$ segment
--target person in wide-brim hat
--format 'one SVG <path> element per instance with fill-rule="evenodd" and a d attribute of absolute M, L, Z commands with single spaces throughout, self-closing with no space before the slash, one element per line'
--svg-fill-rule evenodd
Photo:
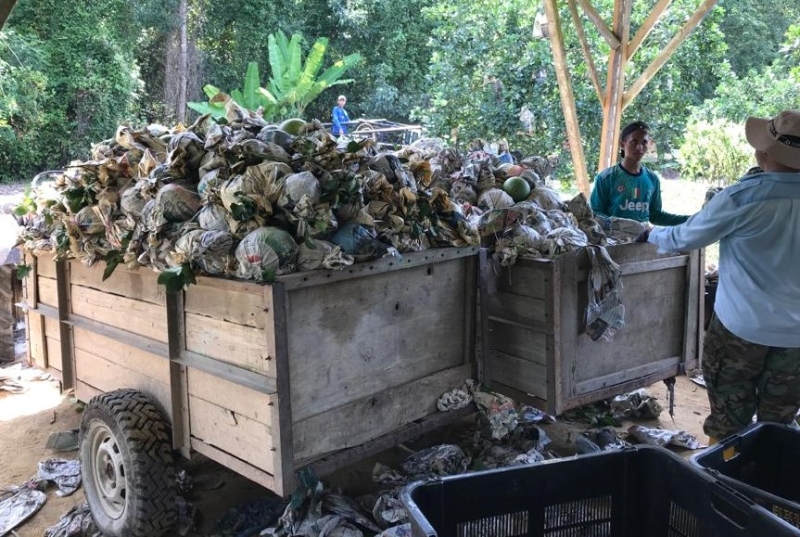
<path fill-rule="evenodd" d="M 746 137 L 751 146 L 757 150 L 765 152 L 772 159 L 776 162 L 794 170 L 800 170 L 800 111 L 785 111 L 771 119 L 749 117 L 745 126 Z"/>
<path fill-rule="evenodd" d="M 637 238 L 657 245 L 661 251 L 685 251 L 704 247 L 720 241 L 719 280 L 713 314 L 704 338 L 702 367 L 711 410 L 703 425 L 711 444 L 749 426 L 755 414 L 757 420 L 792 424 L 800 406 L 800 244 L 800 111 L 787 110 L 770 119 L 750 117 L 745 124 L 746 138 L 753 148 L 758 168 L 715 195 L 700 210 L 683 224 L 671 227 L 656 227 Z"/>

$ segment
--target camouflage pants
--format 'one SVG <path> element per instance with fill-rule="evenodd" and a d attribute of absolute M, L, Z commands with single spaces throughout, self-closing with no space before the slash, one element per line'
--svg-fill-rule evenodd
<path fill-rule="evenodd" d="M 705 335 L 702 367 L 707 388 L 711 412 L 704 424 L 704 430 L 709 436 L 719 440 L 740 431 L 751 423 L 754 414 L 758 421 L 767 421 L 788 424 L 793 420 L 800 405 L 800 348 L 778 348 L 751 343 L 736 336 L 725 328 L 715 314 Z"/>

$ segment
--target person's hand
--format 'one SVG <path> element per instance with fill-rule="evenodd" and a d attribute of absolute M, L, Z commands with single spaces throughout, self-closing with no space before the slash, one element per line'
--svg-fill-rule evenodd
<path fill-rule="evenodd" d="M 633 242 L 640 243 L 644 243 L 648 242 L 648 240 L 651 228 L 648 227 L 638 235 L 636 237 Z"/>

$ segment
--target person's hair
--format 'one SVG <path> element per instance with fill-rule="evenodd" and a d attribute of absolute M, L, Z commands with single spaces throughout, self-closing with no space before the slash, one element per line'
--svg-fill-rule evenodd
<path fill-rule="evenodd" d="M 626 125 L 622 130 L 620 136 L 620 144 L 624 141 L 627 136 L 639 130 L 644 130 L 649 132 L 649 126 L 642 121 L 635 121 Z M 620 158 L 624 158 L 624 149 L 620 148 Z"/>
<path fill-rule="evenodd" d="M 346 97 L 344 95 L 340 95 L 337 97 L 337 101 L 346 100 Z"/>

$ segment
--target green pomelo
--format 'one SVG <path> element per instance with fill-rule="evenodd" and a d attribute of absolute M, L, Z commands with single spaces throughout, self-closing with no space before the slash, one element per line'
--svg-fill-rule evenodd
<path fill-rule="evenodd" d="M 284 131 L 292 135 L 296 136 L 300 134 L 307 123 L 303 119 L 297 118 L 291 118 L 284 121 L 280 124 L 279 129 Z"/>
<path fill-rule="evenodd" d="M 520 177 L 509 177 L 503 184 L 503 189 L 516 203 L 527 199 L 530 193 L 530 186 L 526 180 Z"/>

